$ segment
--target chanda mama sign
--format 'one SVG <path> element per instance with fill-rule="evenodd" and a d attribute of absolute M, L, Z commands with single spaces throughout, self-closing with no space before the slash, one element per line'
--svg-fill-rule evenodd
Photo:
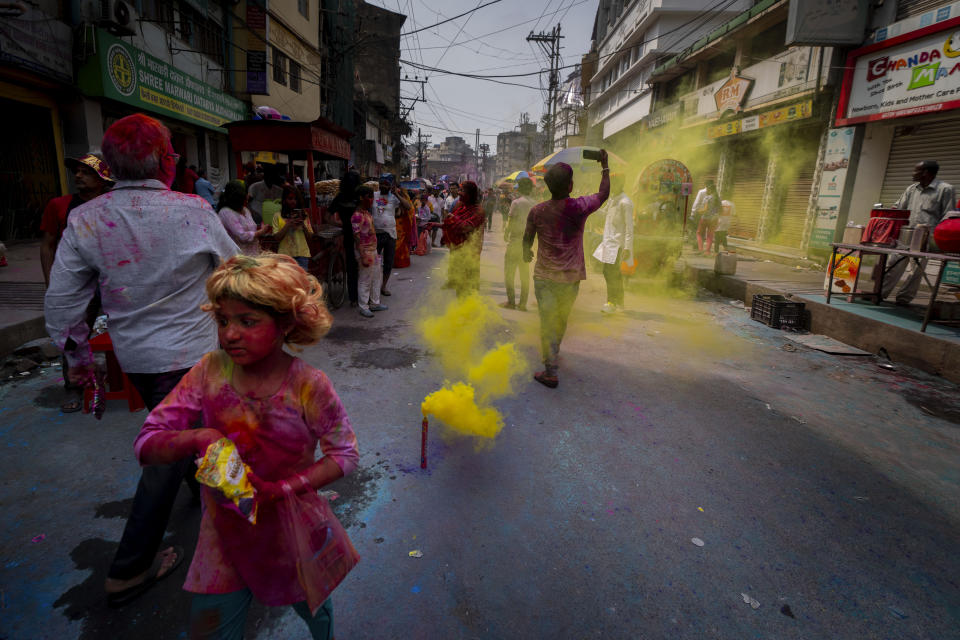
<path fill-rule="evenodd" d="M 960 107 L 960 17 L 921 29 L 853 51 L 848 58 L 838 111 L 837 125 L 845 125 L 943 111 Z"/>

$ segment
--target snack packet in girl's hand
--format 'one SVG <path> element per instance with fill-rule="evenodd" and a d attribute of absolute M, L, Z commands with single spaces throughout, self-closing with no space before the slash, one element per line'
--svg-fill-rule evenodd
<path fill-rule="evenodd" d="M 222 438 L 208 446 L 206 453 L 200 463 L 195 477 L 200 483 L 220 491 L 229 501 L 225 504 L 239 513 L 252 524 L 256 523 L 257 508 L 254 500 L 255 490 L 248 477 L 249 467 L 243 463 L 235 444 L 227 438 Z"/>

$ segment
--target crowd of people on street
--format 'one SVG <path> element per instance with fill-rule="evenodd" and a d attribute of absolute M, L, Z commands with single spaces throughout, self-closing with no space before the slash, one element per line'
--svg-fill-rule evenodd
<path fill-rule="evenodd" d="M 103 135 L 102 151 L 67 160 L 77 193 L 51 200 L 43 213 L 41 260 L 46 285 L 45 314 L 47 331 L 64 355 L 69 412 L 80 408 L 80 394 L 96 375 L 90 340 L 93 319 L 101 312 L 109 317 L 109 334 L 117 360 L 150 412 L 134 447 L 143 468 L 129 517 L 104 586 L 111 606 L 124 606 L 177 569 L 187 555 L 180 546 L 161 548 L 166 525 L 181 483 L 185 479 L 204 506 L 200 535 L 184 588 L 195 593 L 190 626 L 212 637 L 240 631 L 253 597 L 269 605 L 292 606 L 316 638 L 329 637 L 332 626 L 331 584 L 307 581 L 298 563 L 311 560 L 283 552 L 296 546 L 288 522 L 311 528 L 324 513 L 315 491 L 356 468 L 358 446 L 346 413 L 328 377 L 284 350 L 284 345 L 315 343 L 332 325 L 320 282 L 311 272 L 311 239 L 317 232 L 305 206 L 303 185 L 251 163 L 243 179 L 231 180 L 217 193 L 202 170 L 189 167 L 173 149 L 168 129 L 155 119 L 139 114 L 116 120 Z M 379 177 L 374 188 L 351 167 L 326 210 L 342 231 L 349 299 L 364 319 L 386 310 L 391 273 L 439 246 L 449 247 L 448 284 L 460 298 L 478 292 L 484 238 L 499 211 L 503 221 L 505 309 L 527 311 L 531 274 L 540 323 L 540 348 L 544 367 L 533 379 L 550 389 L 559 386 L 559 352 L 585 271 L 584 230 L 591 214 L 602 234 L 592 257 L 601 265 L 606 288 L 605 314 L 624 311 L 623 265 L 634 253 L 634 203 L 626 192 L 624 174 L 611 174 L 606 151 L 599 152 L 600 183 L 595 193 L 573 198 L 574 170 L 564 162 L 550 166 L 541 180 L 550 197 L 536 197 L 534 180 L 520 177 L 513 191 L 480 188 L 469 180 L 439 188 L 405 189 L 388 174 Z M 215 491 L 196 484 L 194 462 L 225 437 L 236 445 L 259 497 L 255 528 Z M 897 203 L 919 221 L 936 225 L 956 201 L 952 186 L 936 179 L 938 163 L 918 163 L 913 183 Z M 707 253 L 723 244 L 735 209 L 709 179 L 694 200 L 697 249 Z M 899 301 L 916 294 L 920 268 L 916 266 L 896 297 Z M 343 567 L 357 560 L 344 533 L 338 540 Z M 892 293 L 903 270 L 888 281 Z"/>

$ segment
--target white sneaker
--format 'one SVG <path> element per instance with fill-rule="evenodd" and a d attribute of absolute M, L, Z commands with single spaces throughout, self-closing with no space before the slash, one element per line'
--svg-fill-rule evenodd
<path fill-rule="evenodd" d="M 601 309 L 601 313 L 612 314 L 622 312 L 623 308 L 617 305 L 608 302 L 603 305 Z"/>

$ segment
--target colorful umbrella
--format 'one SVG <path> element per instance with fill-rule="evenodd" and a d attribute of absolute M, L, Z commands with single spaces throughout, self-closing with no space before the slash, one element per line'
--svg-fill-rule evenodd
<path fill-rule="evenodd" d="M 501 179 L 501 182 L 514 182 L 520 179 L 525 178 L 532 178 L 527 171 L 518 170 Z"/>
<path fill-rule="evenodd" d="M 541 160 L 531 167 L 531 171 L 537 173 L 544 173 L 548 168 L 554 164 L 563 162 L 570 165 L 574 170 L 585 171 L 599 170 L 599 165 L 597 161 L 583 158 L 583 154 L 584 150 L 599 151 L 599 147 L 579 146 L 562 149 L 551 154 Z M 609 161 L 611 165 L 626 165 L 625 161 L 612 153 L 608 152 Z"/>

